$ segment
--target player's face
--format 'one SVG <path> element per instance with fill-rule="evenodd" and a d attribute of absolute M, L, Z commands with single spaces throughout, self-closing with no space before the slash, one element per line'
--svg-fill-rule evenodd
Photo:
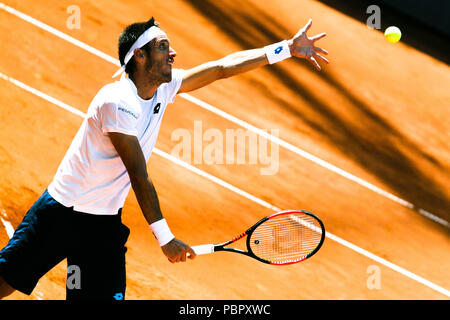
<path fill-rule="evenodd" d="M 147 68 L 152 81 L 156 81 L 162 83 L 166 82 L 170 82 L 172 78 L 171 76 L 172 66 L 176 53 L 170 46 L 169 40 L 165 36 L 161 36 L 156 38 L 151 47 L 150 54 L 150 61 L 148 61 Z"/>

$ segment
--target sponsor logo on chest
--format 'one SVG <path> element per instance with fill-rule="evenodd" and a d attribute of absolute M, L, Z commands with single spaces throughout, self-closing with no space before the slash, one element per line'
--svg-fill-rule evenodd
<path fill-rule="evenodd" d="M 161 103 L 158 102 L 153 109 L 153 114 L 155 114 L 159 113 L 160 109 Z"/>

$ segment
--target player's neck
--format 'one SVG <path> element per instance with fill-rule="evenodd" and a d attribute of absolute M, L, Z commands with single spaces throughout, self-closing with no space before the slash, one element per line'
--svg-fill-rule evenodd
<path fill-rule="evenodd" d="M 152 81 L 149 81 L 148 76 L 148 74 L 143 75 L 138 72 L 134 73 L 136 74 L 130 75 L 130 79 L 132 80 L 135 85 L 137 89 L 137 93 L 139 97 L 145 100 L 147 100 L 151 99 L 156 91 L 160 84 Z"/>

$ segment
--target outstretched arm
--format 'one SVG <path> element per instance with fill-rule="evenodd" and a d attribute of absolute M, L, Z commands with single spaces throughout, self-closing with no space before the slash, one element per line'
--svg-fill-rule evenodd
<path fill-rule="evenodd" d="M 235 75 L 240 74 L 265 65 L 269 63 L 265 48 L 254 49 L 237 52 L 229 55 L 219 60 L 208 62 L 188 70 L 185 75 L 178 93 L 187 92 L 203 87 L 217 80 L 230 77 Z M 298 31 L 294 37 L 287 41 L 291 56 L 306 59 L 312 63 L 317 70 L 322 70 L 317 60 L 319 59 L 329 64 L 329 61 L 323 55 L 328 55 L 327 51 L 315 45 L 315 42 L 327 35 L 322 33 L 312 37 L 308 37 L 306 33 L 310 28 L 312 24 L 311 18 L 306 25 Z"/>

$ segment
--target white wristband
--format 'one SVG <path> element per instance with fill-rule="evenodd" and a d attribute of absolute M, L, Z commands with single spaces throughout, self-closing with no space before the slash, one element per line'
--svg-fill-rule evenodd
<path fill-rule="evenodd" d="M 150 225 L 150 229 L 151 229 L 153 234 L 157 240 L 160 246 L 162 246 L 166 244 L 176 237 L 172 234 L 167 223 L 165 219 L 162 219 L 155 222 Z"/>
<path fill-rule="evenodd" d="M 292 56 L 291 55 L 287 40 L 283 40 L 283 41 L 266 46 L 264 48 L 266 55 L 267 58 L 270 64 L 273 64 L 279 62 L 288 58 Z"/>

